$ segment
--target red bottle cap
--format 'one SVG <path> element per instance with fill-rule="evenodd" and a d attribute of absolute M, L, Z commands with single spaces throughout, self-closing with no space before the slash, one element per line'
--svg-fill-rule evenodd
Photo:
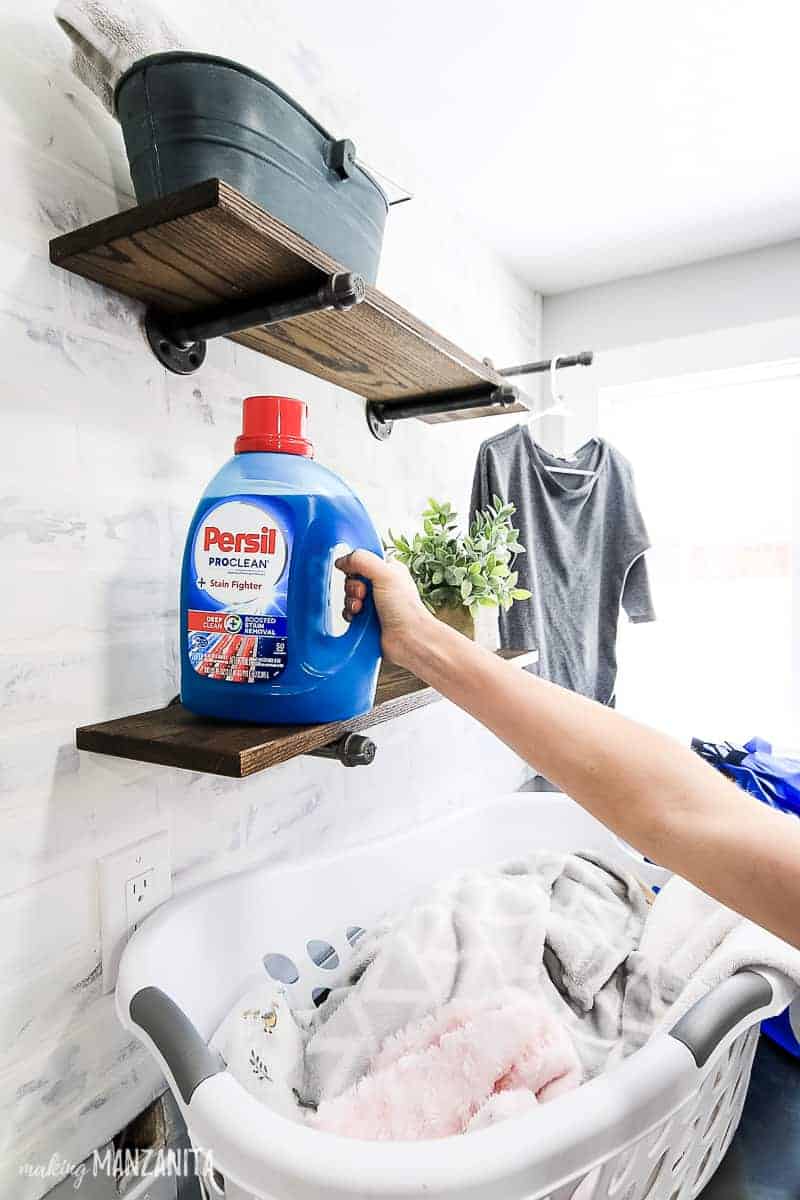
<path fill-rule="evenodd" d="M 313 458 L 313 447 L 306 437 L 307 402 L 288 397 L 267 395 L 246 397 L 243 402 L 243 424 L 242 433 L 235 441 L 235 453 L 259 451 L 288 453 Z"/>

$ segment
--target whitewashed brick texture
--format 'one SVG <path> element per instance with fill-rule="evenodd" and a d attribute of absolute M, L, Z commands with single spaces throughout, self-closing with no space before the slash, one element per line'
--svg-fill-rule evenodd
<path fill-rule="evenodd" d="M 380 753 L 373 768 L 349 772 L 330 762 L 303 758 L 241 783 L 88 755 L 73 749 L 74 726 L 165 703 L 175 693 L 179 558 L 189 516 L 206 481 L 231 452 L 243 396 L 256 391 L 295 394 L 311 401 L 311 433 L 319 459 L 352 482 L 382 530 L 409 528 L 430 493 L 465 507 L 478 444 L 509 418 L 432 427 L 407 421 L 381 446 L 368 435 L 359 398 L 227 342 L 212 343 L 204 370 L 190 380 L 164 374 L 142 340 L 139 305 L 50 267 L 47 239 L 133 203 L 120 129 L 69 73 L 67 43 L 53 21 L 49 0 L 5 1 L 0 14 L 0 139 L 4 175 L 0 232 L 0 841 L 0 1196 L 36 1200 L 48 1185 L 18 1176 L 19 1164 L 58 1155 L 77 1161 L 116 1132 L 164 1086 L 148 1057 L 117 1025 L 110 998 L 100 995 L 97 857 L 159 828 L 169 829 L 177 891 L 256 861 L 283 862 L 314 856 L 407 828 L 485 794 L 515 788 L 526 773 L 520 761 L 446 702 L 376 730 Z M 416 199 L 391 213 L 380 282 L 385 290 L 473 353 L 503 363 L 538 355 L 540 300 L 491 254 L 425 180 Z M 330 125 L 368 150 L 364 157 L 415 186 L 413 148 L 361 98 L 347 92 L 324 57 L 274 22 L 269 0 L 241 0 L 221 7 L 206 0 L 178 0 L 168 11 L 193 29 L 198 45 L 241 59 L 272 77 Z"/>

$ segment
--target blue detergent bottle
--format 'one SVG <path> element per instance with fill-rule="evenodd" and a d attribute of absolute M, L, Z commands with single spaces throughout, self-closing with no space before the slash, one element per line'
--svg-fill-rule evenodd
<path fill-rule="evenodd" d="M 286 397 L 255 396 L 244 399 L 242 435 L 236 440 L 235 454 L 212 480 L 201 499 L 189 529 L 183 563 L 181 587 L 181 702 L 192 712 L 218 718 L 264 724 L 304 724 L 344 720 L 368 711 L 373 704 L 380 661 L 380 628 L 370 596 L 361 613 L 348 625 L 341 617 L 343 576 L 333 567 L 336 557 L 360 546 L 382 554 L 380 540 L 365 508 L 343 480 L 312 460 L 312 447 L 306 436 L 306 403 Z"/>

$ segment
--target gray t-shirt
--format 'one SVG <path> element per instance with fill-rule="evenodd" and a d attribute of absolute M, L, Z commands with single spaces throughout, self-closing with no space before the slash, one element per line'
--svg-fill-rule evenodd
<path fill-rule="evenodd" d="M 650 544 L 635 495 L 631 466 L 621 453 L 602 439 L 591 439 L 568 462 L 551 455 L 534 441 L 527 427 L 519 425 L 486 441 L 481 447 L 474 476 L 470 514 L 487 505 L 495 494 L 515 505 L 517 510 L 513 520 L 527 553 L 519 556 L 513 568 L 519 572 L 519 585 L 532 591 L 532 600 L 516 602 L 508 613 L 500 611 L 500 636 L 503 647 L 539 650 L 539 675 L 607 705 L 613 703 L 617 668 L 616 641 L 620 604 L 634 623 L 655 620 L 644 554 Z M 552 466 L 572 466 L 595 472 L 591 477 L 552 474 Z"/>

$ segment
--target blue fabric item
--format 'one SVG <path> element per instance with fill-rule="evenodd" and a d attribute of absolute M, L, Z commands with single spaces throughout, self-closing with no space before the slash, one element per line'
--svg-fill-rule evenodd
<path fill-rule="evenodd" d="M 753 738 L 743 747 L 737 747 L 730 743 L 715 744 L 696 739 L 692 740 L 692 747 L 698 754 L 745 790 L 759 798 L 765 803 L 782 811 L 800 816 L 800 759 L 774 755 L 770 743 L 760 738 Z"/>
<path fill-rule="evenodd" d="M 762 1022 L 762 1032 L 774 1042 L 796 1058 L 800 1058 L 800 1045 L 792 1027 L 788 1009 L 777 1016 Z"/>
<path fill-rule="evenodd" d="M 771 745 L 762 739 L 755 738 L 744 745 L 748 753 L 741 765 L 743 769 L 750 770 L 765 784 L 775 797 L 775 806 L 785 811 L 800 815 L 800 760 L 773 755 Z"/>
<path fill-rule="evenodd" d="M 693 738 L 692 747 L 699 755 L 743 789 L 766 804 L 783 812 L 800 817 L 800 759 L 773 755 L 771 743 L 761 737 L 753 737 L 741 748 L 730 743 L 716 744 Z M 763 1023 L 762 1031 L 791 1054 L 800 1059 L 800 1041 L 796 1035 L 788 1011 Z"/>

